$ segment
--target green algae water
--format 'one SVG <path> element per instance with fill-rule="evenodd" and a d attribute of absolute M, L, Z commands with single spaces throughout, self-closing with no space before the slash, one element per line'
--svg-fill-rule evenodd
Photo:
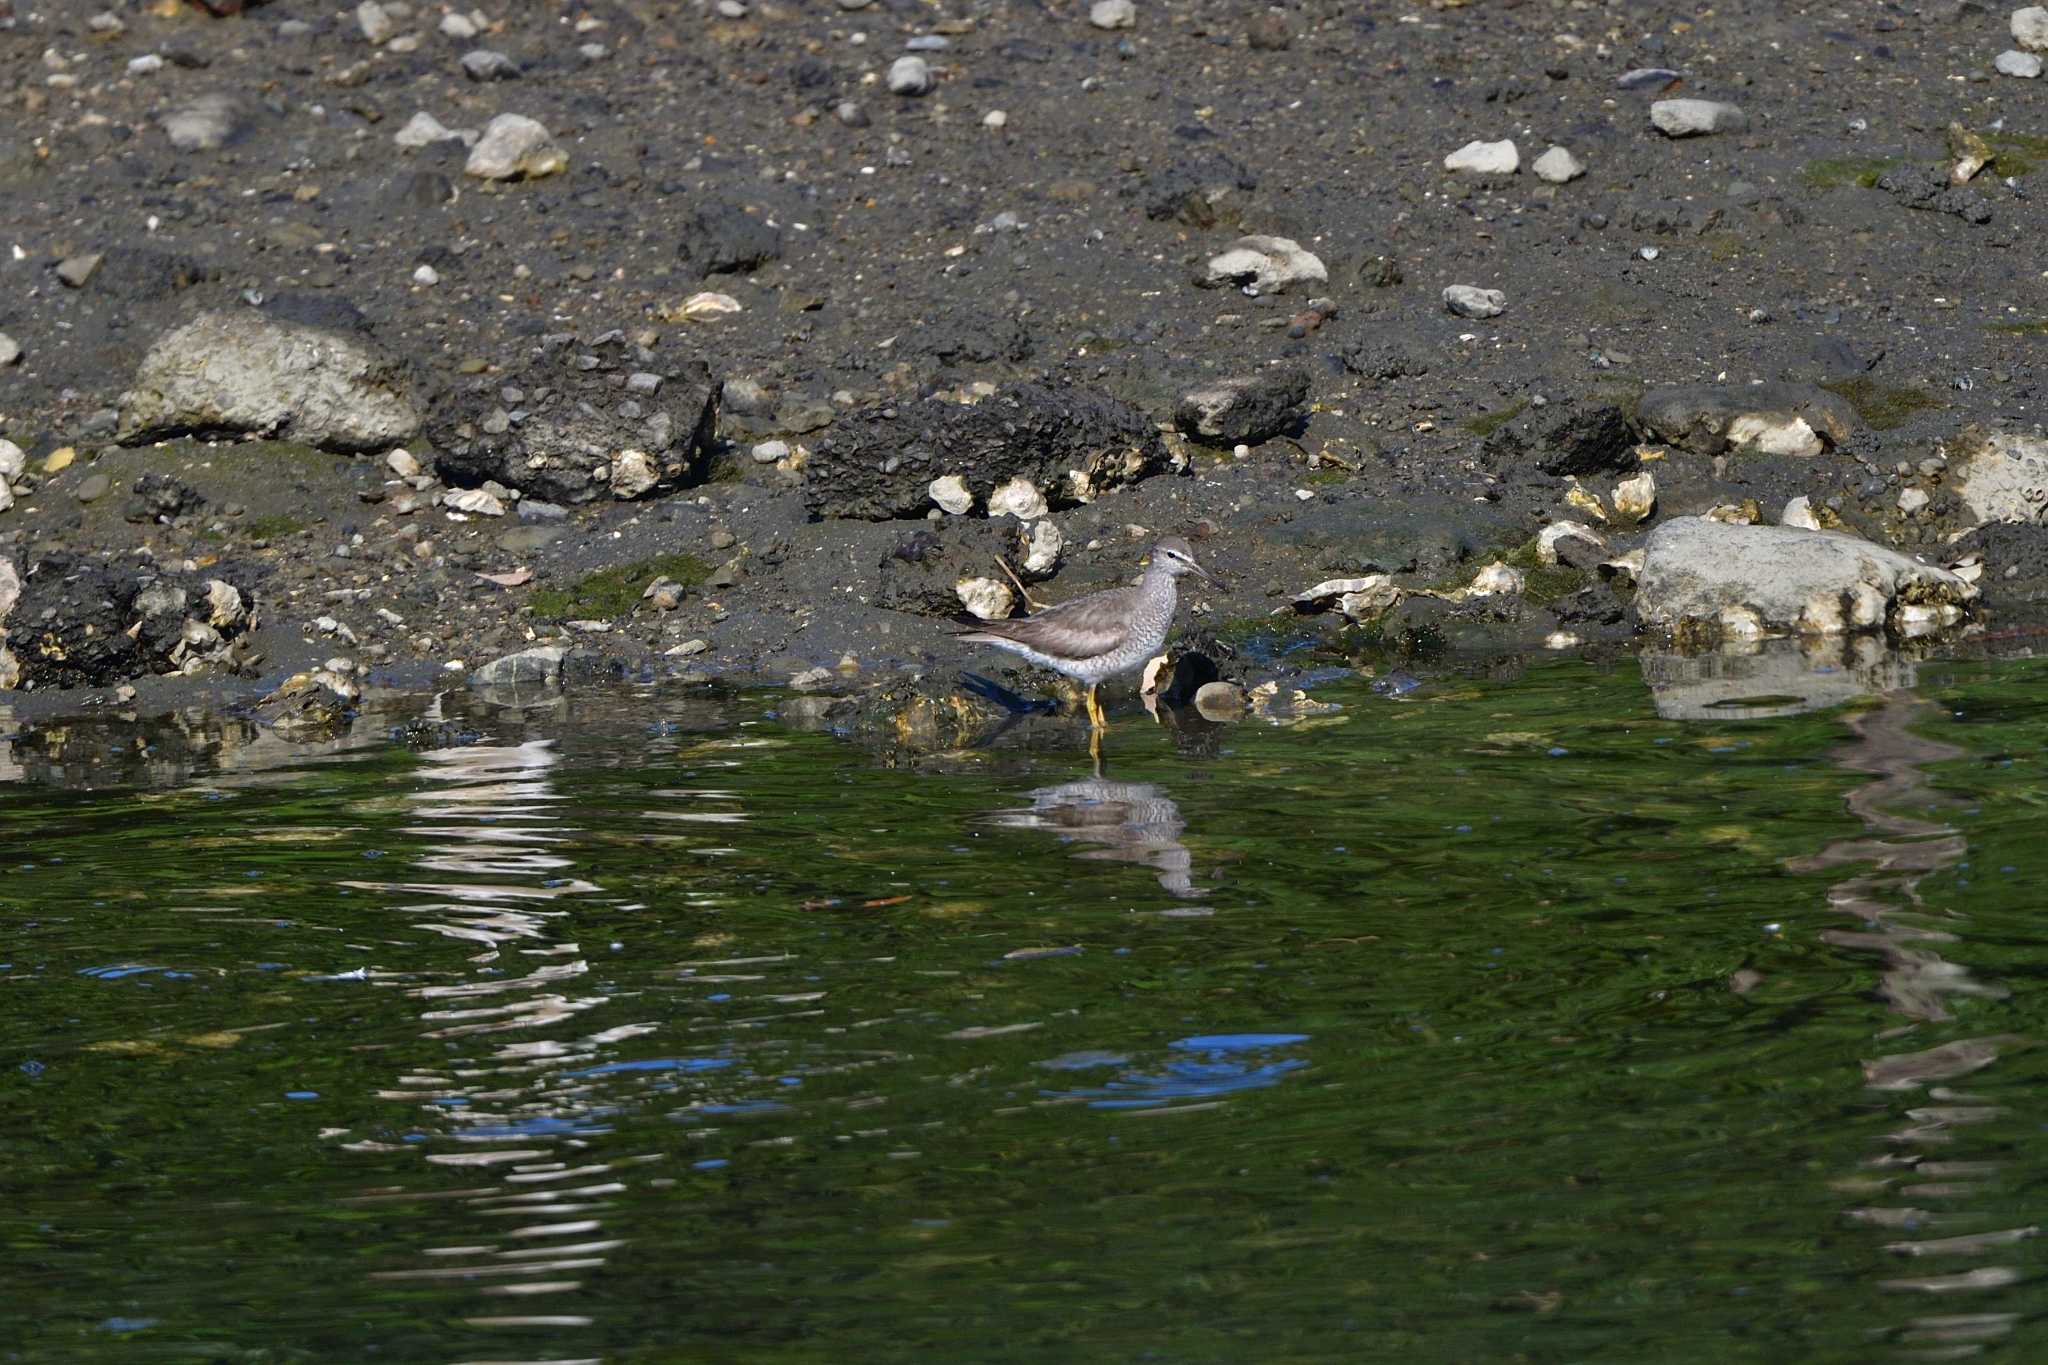
<path fill-rule="evenodd" d="M 983 748 L 913 756 L 779 723 L 778 697 L 629 689 L 522 712 L 453 696 L 358 724 L 345 742 L 293 746 L 225 716 L 140 731 L 106 719 L 8 728 L 0 752 L 0 1359 L 11 1361 L 1846 1361 L 2048 1357 L 2038 1225 L 2048 1184 L 2048 936 L 2038 890 L 2048 869 L 2048 677 L 2031 661 L 1881 667 L 1891 691 L 1812 711 L 1682 663 L 1629 661 L 1433 679 L 1406 693 L 1333 680 L 1314 693 L 1341 708 L 1286 724 L 1164 725 L 1124 713 L 1096 774 L 1074 729 L 1035 718 Z"/>

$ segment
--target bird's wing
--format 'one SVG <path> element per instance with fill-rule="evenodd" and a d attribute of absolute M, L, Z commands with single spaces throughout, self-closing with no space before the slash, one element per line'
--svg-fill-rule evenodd
<path fill-rule="evenodd" d="M 962 637 L 971 640 L 975 638 L 1007 640 L 1053 657 L 1091 657 L 1109 653 L 1121 645 L 1130 633 L 1130 589 L 1118 589 L 1094 594 L 1051 607 L 1024 618 L 988 622 Z"/>

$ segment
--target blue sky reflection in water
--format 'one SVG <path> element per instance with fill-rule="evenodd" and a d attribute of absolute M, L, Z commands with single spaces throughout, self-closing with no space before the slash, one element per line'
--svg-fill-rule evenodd
<path fill-rule="evenodd" d="M 110 742 L 110 719 L 10 731 L 0 787 L 8 961 L 0 973 L 0 1270 L 27 1311 L 0 1320 L 0 1359 L 41 1360 L 1175 1360 L 1876 1360 L 1967 1350 L 2018 1360 L 2040 1355 L 2044 936 L 2039 913 L 2048 692 L 2032 663 L 1885 665 L 1913 694 L 1808 713 L 1711 669 L 1655 662 L 1432 680 L 1396 696 L 1330 683 L 1344 710 L 1290 727 L 1118 727 L 1101 777 L 1070 747 L 1030 739 L 940 756 L 882 752 L 763 721 L 774 699 L 626 690 L 525 714 L 449 699 L 450 714 L 367 717 L 345 743 L 289 746 L 231 717 L 182 717 L 141 746 Z"/>

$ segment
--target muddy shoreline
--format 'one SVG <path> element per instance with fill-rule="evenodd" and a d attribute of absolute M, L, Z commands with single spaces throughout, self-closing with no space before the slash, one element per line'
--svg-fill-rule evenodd
<path fill-rule="evenodd" d="M 790 683 L 828 694 L 944 689 L 965 668 L 1038 696 L 1047 680 L 951 643 L 943 625 L 1000 555 L 1048 602 L 1130 580 L 1157 534 L 1187 534 L 1231 586 L 1186 601 L 1182 641 L 1247 686 L 1325 664 L 1381 669 L 1543 648 L 1628 651 L 1642 635 L 1629 558 L 1660 525 L 1685 517 L 1829 527 L 1969 578 L 1965 628 L 2025 634 L 2048 615 L 2048 442 L 2042 438 L 2048 125 L 2036 80 L 2005 74 L 2021 21 L 1975 2 L 1838 19 L 1743 3 L 1682 24 L 1626 7 L 1139 4 L 1130 25 L 1097 26 L 1087 5 L 666 3 L 322 6 L 275 0 L 220 18 L 190 1 L 64 6 L 0 4 L 0 435 L 20 453 L 0 536 L 22 597 L 0 620 L 20 669 L 14 714 L 255 702 L 295 676 L 431 691 L 525 650 L 558 651 L 562 677 Z M 494 171 L 486 155 L 524 120 L 544 130 Z M 1383 577 L 1387 589 L 1298 601 L 1317 585 Z M 1471 590 L 1496 563 L 1512 572 L 1503 591 Z"/>

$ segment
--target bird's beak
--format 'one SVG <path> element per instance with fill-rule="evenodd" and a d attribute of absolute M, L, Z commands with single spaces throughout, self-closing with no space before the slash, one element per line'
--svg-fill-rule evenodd
<path fill-rule="evenodd" d="M 1213 587 L 1219 590 L 1224 590 L 1227 586 L 1218 576 L 1199 564 L 1189 560 L 1190 567 L 1201 577 Z"/>

